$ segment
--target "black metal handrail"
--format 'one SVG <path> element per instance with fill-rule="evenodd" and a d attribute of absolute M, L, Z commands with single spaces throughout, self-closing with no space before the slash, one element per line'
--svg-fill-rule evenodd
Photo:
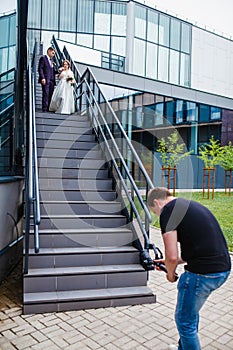
<path fill-rule="evenodd" d="M 115 178 L 117 177 L 116 186 L 120 195 L 124 192 L 124 196 L 128 199 L 129 205 L 128 217 L 131 224 L 135 218 L 144 241 L 143 244 L 139 241 L 140 245 L 141 255 L 143 255 L 144 267 L 152 268 L 153 262 L 145 252 L 152 248 L 149 237 L 150 235 L 150 229 L 151 215 L 145 202 L 147 199 L 148 193 L 154 186 L 145 169 L 144 166 L 120 122 L 100 87 L 90 68 L 87 68 L 85 72 L 81 75 L 68 52 L 65 46 L 62 55 L 60 49 L 56 52 L 60 51 L 61 59 L 67 58 L 72 64 L 72 70 L 78 83 L 77 90 L 78 91 L 77 98 L 80 102 L 79 107 L 80 112 L 87 111 L 91 118 L 93 128 L 105 155 L 111 171 Z M 144 180 L 145 201 L 135 181 L 135 171 L 137 171 Z M 136 198 L 141 210 L 138 210 L 135 202 Z M 53 36 L 53 45 L 58 46 Z M 143 219 L 141 218 L 143 212 Z"/>
<path fill-rule="evenodd" d="M 27 94 L 28 102 L 26 134 L 26 180 L 25 189 L 26 187 L 25 196 L 25 248 L 24 255 L 25 253 L 24 266 L 24 273 L 27 274 L 28 272 L 28 259 L 29 249 L 30 223 L 32 217 L 33 223 L 34 243 L 34 247 L 35 253 L 39 253 L 39 235 L 40 213 L 39 186 L 38 172 L 37 155 L 36 127 L 35 116 L 35 88 L 34 84 L 35 80 L 34 75 L 35 67 L 31 67 L 31 63 L 29 63 L 27 70 Z M 32 62 L 36 63 L 36 59 L 32 58 Z M 35 49 L 34 52 L 35 55 Z"/>
<path fill-rule="evenodd" d="M 129 219 L 132 223 L 134 216 L 136 219 L 139 227 L 144 239 L 144 247 L 141 249 L 149 249 L 150 244 L 149 235 L 151 216 L 138 187 L 135 181 L 135 166 L 144 178 L 146 198 L 147 200 L 148 191 L 154 187 L 152 182 L 147 173 L 142 163 L 131 142 L 109 103 L 100 88 L 98 83 L 90 69 L 88 67 L 81 78 L 81 81 L 79 87 L 81 91 L 80 95 L 80 99 L 85 99 L 85 103 L 80 104 L 87 109 L 92 120 L 92 124 L 100 144 L 110 165 L 111 172 L 119 177 L 119 193 L 123 189 L 130 206 Z M 140 210 L 138 210 L 135 204 L 135 199 L 136 197 L 140 206 Z M 144 220 L 140 219 L 142 215 L 141 210 L 144 214 Z M 127 179 L 130 185 L 127 183 Z"/>
<path fill-rule="evenodd" d="M 8 78 L 9 80 L 9 76 L 10 74 L 15 72 L 15 68 L 13 68 L 9 69 L 9 70 L 4 72 L 0 74 L 0 80 L 1 82 L 2 78 L 6 76 L 7 77 L 8 76 L 7 80 Z"/>

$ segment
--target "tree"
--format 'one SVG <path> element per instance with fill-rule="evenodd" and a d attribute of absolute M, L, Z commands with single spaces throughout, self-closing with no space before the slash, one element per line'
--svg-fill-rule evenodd
<path fill-rule="evenodd" d="M 204 197 L 205 191 L 205 187 L 206 179 L 207 179 L 208 198 L 209 200 L 211 181 L 212 183 L 212 200 L 214 197 L 215 175 L 216 168 L 214 167 L 219 164 L 220 164 L 220 162 L 224 153 L 224 149 L 221 145 L 219 140 L 215 140 L 213 134 L 210 139 L 208 144 L 200 146 L 199 149 L 199 154 L 198 158 L 202 159 L 204 163 L 203 180 L 203 199 Z"/>
<path fill-rule="evenodd" d="M 160 154 L 160 157 L 165 168 L 173 168 L 184 158 L 191 154 L 193 151 L 184 152 L 185 146 L 186 148 L 185 143 L 179 143 L 179 135 L 177 131 L 175 130 L 171 135 L 167 137 L 167 141 L 165 138 L 161 138 L 158 142 L 159 146 L 158 145 L 157 151 L 162 154 Z"/>
<path fill-rule="evenodd" d="M 230 140 L 228 144 L 228 145 L 223 146 L 223 153 L 220 158 L 220 166 L 225 170 L 233 170 L 233 146 Z"/>
<path fill-rule="evenodd" d="M 160 157 L 163 163 L 162 170 L 162 186 L 164 183 L 164 178 L 167 177 L 168 181 L 168 190 L 170 187 L 170 183 L 173 178 L 173 195 L 175 195 L 176 183 L 176 167 L 181 160 L 191 154 L 193 150 L 184 153 L 185 146 L 186 148 L 185 143 L 179 142 L 179 135 L 176 129 L 174 132 L 169 135 L 166 140 L 164 137 L 157 141 L 159 145 L 156 151 L 160 152 Z"/>
<path fill-rule="evenodd" d="M 203 145 L 199 147 L 199 154 L 198 158 L 202 159 L 204 163 L 206 169 L 214 169 L 215 166 L 219 164 L 220 164 L 220 159 L 221 161 L 224 152 L 223 145 L 222 147 L 219 140 L 215 140 L 213 134 L 210 139 L 208 144 Z"/>
<path fill-rule="evenodd" d="M 233 146 L 230 140 L 228 144 L 228 145 L 223 146 L 223 149 L 224 151 L 220 159 L 220 166 L 224 169 L 225 177 L 224 181 L 225 193 L 227 192 L 227 188 L 228 188 L 228 192 L 230 196 L 232 184 L 232 179 L 233 161 Z"/>

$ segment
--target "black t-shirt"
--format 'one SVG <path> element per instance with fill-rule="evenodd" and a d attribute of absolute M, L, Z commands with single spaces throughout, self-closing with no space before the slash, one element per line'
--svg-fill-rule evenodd
<path fill-rule="evenodd" d="M 211 212 L 204 206 L 199 203 L 181 198 L 177 198 L 166 204 L 163 209 L 160 216 L 160 223 L 162 234 L 173 230 L 177 230 L 178 240 L 180 242 L 181 254 L 182 259 L 187 262 L 185 269 L 191 272 L 203 274 L 228 271 L 231 267 L 231 262 L 225 238 L 220 227 L 218 222 Z"/>

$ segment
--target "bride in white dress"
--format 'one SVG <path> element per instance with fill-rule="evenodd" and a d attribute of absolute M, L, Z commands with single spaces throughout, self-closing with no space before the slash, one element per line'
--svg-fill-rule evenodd
<path fill-rule="evenodd" d="M 59 75 L 58 77 L 60 81 L 59 82 L 53 93 L 50 105 L 49 107 L 49 111 L 50 111 L 61 114 L 70 114 L 74 113 L 75 109 L 74 97 L 73 92 L 73 85 L 75 81 L 73 72 L 70 69 L 70 63 L 68 60 L 64 60 L 62 66 L 59 70 Z"/>

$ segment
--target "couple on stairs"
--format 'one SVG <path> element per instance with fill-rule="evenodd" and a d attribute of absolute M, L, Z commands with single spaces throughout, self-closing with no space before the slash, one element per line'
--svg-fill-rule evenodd
<path fill-rule="evenodd" d="M 54 47 L 49 47 L 47 50 L 47 54 L 41 57 L 39 61 L 38 69 L 39 77 L 39 82 L 42 86 L 42 109 L 44 112 L 49 111 L 61 114 L 72 114 L 75 110 L 75 106 L 73 92 L 73 86 L 75 82 L 74 75 L 70 68 L 70 62 L 67 60 L 63 60 L 62 67 L 57 70 L 55 62 L 53 60 L 55 53 Z M 59 82 L 56 88 L 54 89 L 56 84 L 55 77 L 58 73 Z"/>

